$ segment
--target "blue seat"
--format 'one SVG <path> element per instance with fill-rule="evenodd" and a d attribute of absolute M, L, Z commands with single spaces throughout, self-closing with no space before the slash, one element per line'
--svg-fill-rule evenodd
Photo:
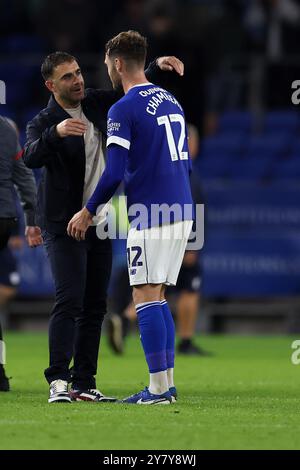
<path fill-rule="evenodd" d="M 212 186 L 204 182 L 205 202 L 207 205 L 207 216 L 206 220 L 207 228 L 212 227 L 222 231 L 225 227 L 246 228 L 252 227 L 260 229 L 268 227 L 272 233 L 282 229 L 282 220 L 284 220 L 284 228 L 300 232 L 300 217 L 294 217 L 295 211 L 298 211 L 300 196 L 300 185 L 283 185 L 279 182 L 271 182 L 263 184 L 256 184 L 250 183 L 244 181 L 240 184 L 227 183 L 222 185 Z"/>
<path fill-rule="evenodd" d="M 227 176 L 230 165 L 229 163 L 230 159 L 227 155 L 223 154 L 219 155 L 215 155 L 207 156 L 204 158 L 199 157 L 194 167 L 198 171 L 200 178 L 208 179 L 215 178 L 224 178 Z"/>
<path fill-rule="evenodd" d="M 0 65 L 0 74 L 1 80 L 5 81 L 7 97 L 6 102 L 17 108 L 20 108 L 20 104 L 26 103 L 30 98 L 32 90 L 31 89 L 33 81 L 36 75 L 36 68 L 30 65 L 25 64 L 21 66 L 16 62 L 7 61 L 3 61 Z"/>
<path fill-rule="evenodd" d="M 27 124 L 27 123 L 32 120 L 34 116 L 35 116 L 40 112 L 41 108 L 39 107 L 32 106 L 25 109 L 22 114 L 22 123 L 25 129 Z"/>
<path fill-rule="evenodd" d="M 242 184 L 232 184 L 204 185 L 205 192 L 206 230 L 205 244 L 201 254 L 203 269 L 203 292 L 204 296 L 225 297 L 252 297 L 278 295 L 294 295 L 300 292 L 300 219 L 297 217 L 300 197 L 300 185 L 282 184 L 283 183 L 255 184 L 242 181 Z"/>
<path fill-rule="evenodd" d="M 222 114 L 219 119 L 219 132 L 222 133 L 230 131 L 240 131 L 248 133 L 252 130 L 253 124 L 253 116 L 250 112 L 246 111 L 229 111 Z"/>
<path fill-rule="evenodd" d="M 6 53 L 43 53 L 45 46 L 43 41 L 40 37 L 32 35 L 18 34 L 14 34 L 2 39 L 0 48 L 1 52 Z"/>
<path fill-rule="evenodd" d="M 225 297 L 267 297 L 273 295 L 298 295 L 300 290 L 300 238 L 293 232 L 282 230 L 276 233 L 271 233 L 267 230 L 257 228 L 251 231 L 239 231 L 235 229 L 227 230 L 210 230 L 207 235 L 204 247 L 201 254 L 203 270 L 203 292 L 204 296 Z"/>
<path fill-rule="evenodd" d="M 266 115 L 265 122 L 265 127 L 264 125 L 265 132 L 278 132 L 286 131 L 292 134 L 299 130 L 300 130 L 300 126 L 299 113 L 296 111 L 290 111 L 276 111 L 270 112 Z"/>
<path fill-rule="evenodd" d="M 231 132 L 223 135 L 217 135 L 212 137 L 208 137 L 204 139 L 200 155 L 208 156 L 209 155 L 218 155 L 222 154 L 230 156 L 234 156 L 243 152 L 244 149 L 247 142 L 247 140 L 244 133 Z"/>
<path fill-rule="evenodd" d="M 46 256 L 45 251 L 42 247 L 37 248 L 33 250 L 26 245 L 21 251 L 17 251 L 14 253 L 18 261 L 18 269 L 20 274 L 21 280 L 19 291 L 21 295 L 30 297 L 33 296 L 52 296 L 54 292 L 54 286 L 48 260 Z"/>
<path fill-rule="evenodd" d="M 6 104 L 4 105 L 3 103 L 0 108 L 0 115 L 6 117 L 7 117 L 15 121 L 16 119 L 16 113 L 15 109 L 10 106 Z"/>
<path fill-rule="evenodd" d="M 259 155 L 262 155 L 266 157 L 274 157 L 282 156 L 288 154 L 290 150 L 291 144 L 290 136 L 286 132 L 282 133 L 275 133 L 259 136 L 254 136 L 249 140 L 247 148 L 245 155 L 250 158 L 254 158 Z"/>
<path fill-rule="evenodd" d="M 273 171 L 273 178 L 276 180 L 283 180 L 287 179 L 298 180 L 300 183 L 300 157 L 296 158 L 292 158 L 288 159 L 278 160 L 274 166 Z"/>
<path fill-rule="evenodd" d="M 35 72 L 35 68 L 30 65 L 25 64 L 21 66 L 17 63 L 12 61 L 2 61 L 0 64 L 0 74 L 1 80 L 4 80 L 8 86 L 9 81 L 14 82 L 26 80 L 26 81 L 30 80 L 33 76 Z"/>
<path fill-rule="evenodd" d="M 292 142 L 291 147 L 291 155 L 296 156 L 294 157 L 300 158 L 300 138 L 297 138 Z"/>
<path fill-rule="evenodd" d="M 23 105 L 26 103 L 28 95 L 25 91 L 24 93 L 23 83 L 20 81 L 8 81 L 6 90 L 7 96 L 7 101 L 17 109 L 17 108 L 20 104 Z"/>
<path fill-rule="evenodd" d="M 259 181 L 268 175 L 268 171 L 272 168 L 272 163 L 269 158 L 265 158 L 255 157 L 257 158 L 235 160 L 233 163 L 232 161 L 229 170 L 229 177 L 234 180 L 248 180 Z"/>

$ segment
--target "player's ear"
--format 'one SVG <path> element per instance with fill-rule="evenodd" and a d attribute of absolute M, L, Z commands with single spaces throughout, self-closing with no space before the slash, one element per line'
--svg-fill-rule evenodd
<path fill-rule="evenodd" d="M 122 70 L 122 61 L 118 58 L 116 58 L 114 59 L 115 63 L 115 67 L 118 73 L 120 73 Z"/>

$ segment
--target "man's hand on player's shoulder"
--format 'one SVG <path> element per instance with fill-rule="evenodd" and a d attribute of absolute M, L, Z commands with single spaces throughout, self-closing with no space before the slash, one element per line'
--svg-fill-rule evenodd
<path fill-rule="evenodd" d="M 180 75 L 181 76 L 185 75 L 184 74 L 184 65 L 182 61 L 176 57 L 174 56 L 165 56 L 157 58 L 156 61 L 157 65 L 161 70 L 166 71 L 174 71 Z"/>

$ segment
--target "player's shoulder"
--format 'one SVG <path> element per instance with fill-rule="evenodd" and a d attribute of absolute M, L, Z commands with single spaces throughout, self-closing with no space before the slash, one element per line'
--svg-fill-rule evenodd
<path fill-rule="evenodd" d="M 109 110 L 109 115 L 113 114 L 124 115 L 130 114 L 131 109 L 129 100 L 127 98 L 125 94 L 123 97 L 119 99 L 116 103 L 113 104 Z"/>

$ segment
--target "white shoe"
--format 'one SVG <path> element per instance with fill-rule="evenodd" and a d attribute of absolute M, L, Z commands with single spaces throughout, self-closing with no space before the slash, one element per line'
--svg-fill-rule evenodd
<path fill-rule="evenodd" d="M 71 398 L 68 392 L 68 382 L 63 380 L 57 379 L 59 380 L 55 380 L 50 383 L 50 387 L 48 403 L 61 402 L 67 403 L 71 403 Z"/>

